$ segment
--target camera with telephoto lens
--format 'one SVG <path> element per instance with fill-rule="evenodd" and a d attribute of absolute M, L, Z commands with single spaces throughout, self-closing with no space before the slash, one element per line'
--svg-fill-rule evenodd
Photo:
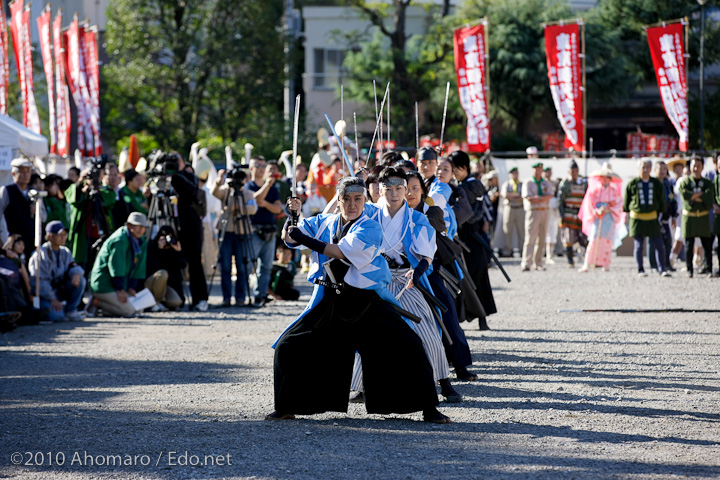
<path fill-rule="evenodd" d="M 166 194 L 170 189 L 170 177 L 179 171 L 179 155 L 176 153 L 167 153 L 160 150 L 154 150 L 148 157 L 148 167 L 146 172 L 151 179 L 153 193 L 161 192 Z"/>
<path fill-rule="evenodd" d="M 107 162 L 107 157 L 103 155 L 92 159 L 90 163 L 90 170 L 87 178 L 90 180 L 91 185 L 95 191 L 99 190 L 100 186 L 100 178 L 103 170 Z"/>
<path fill-rule="evenodd" d="M 179 162 L 180 158 L 177 153 L 167 153 L 160 150 L 155 150 L 148 156 L 148 168 L 147 173 L 151 176 L 171 176 L 178 172 L 179 168 Z"/>
<path fill-rule="evenodd" d="M 241 188 L 244 182 L 247 177 L 247 173 L 244 170 L 248 168 L 246 165 L 236 165 L 232 169 L 228 171 L 227 176 L 227 180 L 229 185 L 235 188 Z"/>

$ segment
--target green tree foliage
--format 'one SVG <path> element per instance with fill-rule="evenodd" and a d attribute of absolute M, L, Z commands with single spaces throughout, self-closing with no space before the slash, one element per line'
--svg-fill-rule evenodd
<path fill-rule="evenodd" d="M 180 2 L 172 0 L 115 0 L 107 10 L 106 51 L 112 60 L 103 68 L 107 84 L 102 103 L 107 106 L 105 124 L 113 141 L 141 131 L 156 139 L 163 148 L 188 152 L 190 145 L 200 137 L 211 138 L 217 136 L 228 142 L 242 138 L 254 138 L 253 143 L 264 143 L 257 137 L 271 137 L 275 140 L 274 151 L 261 152 L 267 155 L 277 154 L 283 148 L 277 141 L 277 127 L 282 125 L 282 93 L 284 77 L 283 35 L 280 30 L 283 2 L 279 0 L 260 2 L 249 0 L 188 0 Z"/>
<path fill-rule="evenodd" d="M 680 0 L 600 0 L 598 4 L 599 21 L 603 28 L 609 30 L 621 43 L 624 54 L 628 60 L 626 64 L 627 71 L 637 79 L 638 84 L 655 81 L 653 68 L 646 35 L 642 27 L 655 23 L 689 17 L 691 33 L 689 40 L 690 68 L 695 69 L 699 66 L 700 8 L 696 1 Z M 705 64 L 720 61 L 720 26 L 706 21 L 705 40 Z"/>
<path fill-rule="evenodd" d="M 644 84 L 655 83 L 655 75 L 646 35 L 642 27 L 664 21 L 669 21 L 689 17 L 689 34 L 687 52 L 689 56 L 688 66 L 691 72 L 697 72 L 699 65 L 700 37 L 700 7 L 695 1 L 681 0 L 601 0 L 598 6 L 599 21 L 603 28 L 619 41 L 625 62 L 625 72 L 633 82 L 632 86 L 638 88 Z M 707 149 L 719 147 L 720 123 L 713 107 L 720 101 L 720 90 L 705 92 L 705 145 Z M 706 66 L 720 61 L 720 26 L 708 17 L 705 23 L 705 42 L 704 61 Z M 690 143 L 696 147 L 699 143 L 699 92 L 692 89 L 689 93 L 690 135 Z M 705 9 L 706 15 L 717 2 L 709 1 Z M 709 79 L 706 71 L 706 87 Z"/>
<path fill-rule="evenodd" d="M 428 33 L 424 35 L 409 35 L 406 28 L 408 8 L 416 5 L 410 0 L 394 0 L 390 3 L 359 0 L 348 0 L 348 4 L 354 7 L 367 18 L 375 28 L 368 36 L 351 31 L 345 38 L 351 50 L 346 56 L 345 65 L 351 74 L 345 87 L 350 97 L 368 104 L 374 104 L 373 79 L 378 81 L 378 102 L 380 102 L 387 81 L 391 81 L 391 115 L 392 139 L 404 144 L 413 144 L 415 134 L 414 103 L 426 100 L 437 83 L 436 66 L 452 49 L 452 37 L 446 34 L 452 29 L 449 14 L 449 0 L 440 5 L 428 4 L 421 6 L 427 11 Z"/>

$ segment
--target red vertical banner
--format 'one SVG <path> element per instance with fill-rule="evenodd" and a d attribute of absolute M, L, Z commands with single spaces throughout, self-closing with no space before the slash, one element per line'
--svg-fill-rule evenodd
<path fill-rule="evenodd" d="M 65 79 L 65 51 L 61 29 L 62 25 L 62 12 L 59 10 L 53 22 L 54 64 L 55 71 L 56 97 L 57 141 L 57 154 L 64 157 L 69 155 L 70 145 L 70 133 L 71 119 L 69 103 L 69 91 Z"/>
<path fill-rule="evenodd" d="M 581 52 L 580 24 L 574 23 L 565 25 L 545 25 L 545 35 L 546 57 L 551 94 L 557 112 L 557 116 L 566 135 L 564 148 L 572 148 L 577 151 L 585 151 L 585 124 L 583 102 L 584 91 Z"/>
<path fill-rule="evenodd" d="M 94 136 L 97 131 L 97 121 L 92 106 L 92 102 L 88 86 L 88 78 L 86 54 L 86 44 L 84 32 L 86 26 L 84 25 L 78 28 L 79 73 L 80 71 L 78 86 L 85 109 L 86 126 L 85 131 L 85 156 L 94 156 Z"/>
<path fill-rule="evenodd" d="M 94 121 L 93 128 L 95 150 L 94 155 L 99 157 L 103 152 L 100 136 L 101 131 L 100 122 L 100 103 L 99 80 L 99 61 L 97 45 L 97 26 L 91 27 L 85 27 L 84 34 L 85 40 L 84 45 L 87 79 L 87 84 L 91 102 Z"/>
<path fill-rule="evenodd" d="M 486 22 L 475 26 L 459 28 L 454 31 L 454 56 L 460 103 L 464 110 L 468 120 L 466 129 L 468 149 L 469 152 L 484 152 L 490 149 L 490 127 L 488 103 L 488 90 L 486 78 L 487 68 L 487 47 L 485 39 Z"/>
<path fill-rule="evenodd" d="M 49 128 L 51 140 L 50 153 L 57 154 L 56 120 L 55 99 L 54 90 L 55 84 L 54 80 L 52 50 L 51 37 L 51 18 L 50 5 L 48 4 L 41 15 L 36 19 L 37 23 L 39 35 L 39 41 L 42 55 L 44 71 L 47 82 L 47 91 L 49 107 Z"/>
<path fill-rule="evenodd" d="M 661 97 L 665 110 L 671 122 L 679 134 L 679 149 L 686 152 L 688 148 L 688 123 L 687 84 L 684 55 L 685 49 L 683 39 L 683 25 L 679 22 L 668 25 L 650 28 L 646 30 L 651 54 Z"/>
<path fill-rule="evenodd" d="M 18 77 L 20 87 L 23 113 L 23 125 L 27 126 L 28 115 L 27 104 L 27 93 L 26 88 L 24 52 L 23 43 L 21 36 L 23 29 L 23 0 L 14 0 L 9 3 L 11 15 L 10 28 L 12 37 Z"/>
<path fill-rule="evenodd" d="M 85 140 L 85 128 L 90 128 L 86 119 L 85 106 L 79 87 L 80 75 L 79 29 L 77 17 L 76 15 L 65 34 L 66 59 L 65 60 L 67 80 L 77 112 L 77 148 L 84 154 L 86 149 Z"/>
<path fill-rule="evenodd" d="M 21 37 L 23 41 L 25 75 L 27 108 L 27 122 L 26 127 L 39 135 L 41 132 L 40 119 L 35 100 L 34 89 L 32 51 L 30 20 L 30 4 L 27 4 L 24 9 L 22 17 L 22 33 Z"/>
<path fill-rule="evenodd" d="M 0 0 L 0 114 L 7 114 L 7 110 L 9 93 L 9 66 L 8 55 L 9 51 L 7 25 L 5 11 L 4 0 Z"/>

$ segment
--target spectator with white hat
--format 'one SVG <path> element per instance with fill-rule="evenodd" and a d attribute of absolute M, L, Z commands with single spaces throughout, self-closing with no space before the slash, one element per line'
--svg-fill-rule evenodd
<path fill-rule="evenodd" d="M 105 314 L 128 317 L 135 315 L 136 310 L 131 301 L 131 297 L 136 296 L 136 290 L 143 285 L 146 277 L 146 268 L 147 246 L 144 235 L 147 227 L 147 217 L 140 212 L 132 212 L 128 218 L 125 226 L 116 230 L 102 245 L 92 269 L 90 284 L 94 299 L 91 305 L 100 307 Z"/>

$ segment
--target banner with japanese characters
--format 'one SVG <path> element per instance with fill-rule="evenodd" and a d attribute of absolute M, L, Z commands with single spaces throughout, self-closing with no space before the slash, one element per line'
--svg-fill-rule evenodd
<path fill-rule="evenodd" d="M 80 77 L 79 75 L 79 88 L 83 102 L 84 102 L 86 119 L 89 123 L 90 128 L 85 128 L 85 156 L 94 156 L 94 144 L 95 136 L 98 132 L 97 127 L 97 118 L 94 112 L 88 84 L 88 79 L 86 51 L 85 25 L 78 29 Z"/>
<path fill-rule="evenodd" d="M 688 123 L 687 84 L 684 55 L 685 50 L 683 39 L 683 26 L 680 22 L 646 29 L 651 54 L 661 97 L 665 110 L 671 122 L 679 134 L 679 149 L 687 152 L 688 144 Z"/>
<path fill-rule="evenodd" d="M 41 134 L 40 118 L 35 100 L 34 91 L 33 69 L 32 52 L 33 48 L 31 40 L 30 17 L 30 4 L 28 3 L 24 8 L 22 19 L 22 32 L 21 36 L 23 43 L 26 90 L 27 112 L 27 122 L 26 127 L 38 134 Z"/>
<path fill-rule="evenodd" d="M 54 79 L 51 36 L 51 18 L 50 5 L 48 4 L 41 15 L 36 19 L 39 35 L 39 40 L 47 86 L 47 91 L 49 110 L 49 128 L 51 140 L 50 153 L 57 153 L 56 126 L 54 88 Z"/>
<path fill-rule="evenodd" d="M 487 70 L 487 47 L 485 39 L 486 23 L 484 22 L 476 26 L 459 28 L 454 31 L 454 56 L 460 102 L 467 117 L 467 124 L 466 128 L 468 151 L 477 153 L 486 151 L 490 149 L 490 127 L 488 97 L 489 89 L 486 77 Z"/>
<path fill-rule="evenodd" d="M 67 82 L 69 86 L 76 109 L 77 139 L 77 148 L 84 154 L 86 150 L 85 136 L 85 129 L 90 128 L 89 121 L 86 117 L 85 104 L 80 89 L 80 58 L 79 27 L 76 15 L 65 33 L 65 59 Z"/>
<path fill-rule="evenodd" d="M 27 108 L 27 96 L 24 64 L 24 50 L 22 47 L 23 43 L 21 36 L 23 30 L 22 26 L 23 22 L 23 0 L 16 0 L 9 3 L 10 11 L 10 30 L 12 37 L 17 70 L 18 79 L 19 83 L 23 110 L 23 125 L 27 126 L 28 113 Z"/>
<path fill-rule="evenodd" d="M 71 117 L 71 113 L 69 103 L 69 90 L 65 78 L 65 51 L 62 30 L 62 12 L 59 10 L 53 22 L 54 64 L 55 72 L 57 133 L 57 154 L 61 156 L 68 156 L 70 151 Z"/>
<path fill-rule="evenodd" d="M 8 58 L 9 50 L 7 24 L 4 5 L 4 1 L 0 0 L 0 84 L 0 114 L 7 114 L 7 110 L 9 93 L 9 62 Z"/>
<path fill-rule="evenodd" d="M 580 151 L 585 151 L 585 124 L 583 104 L 584 91 L 581 53 L 581 26 L 578 22 L 565 25 L 545 25 L 545 36 L 546 58 L 551 95 L 557 112 L 557 116 L 566 135 L 564 147 Z"/>
<path fill-rule="evenodd" d="M 97 44 L 97 26 L 86 26 L 84 30 L 84 54 L 87 84 L 92 110 L 93 131 L 95 148 L 94 155 L 98 156 L 103 153 L 102 144 L 100 138 L 100 104 L 99 81 L 99 62 Z"/>

